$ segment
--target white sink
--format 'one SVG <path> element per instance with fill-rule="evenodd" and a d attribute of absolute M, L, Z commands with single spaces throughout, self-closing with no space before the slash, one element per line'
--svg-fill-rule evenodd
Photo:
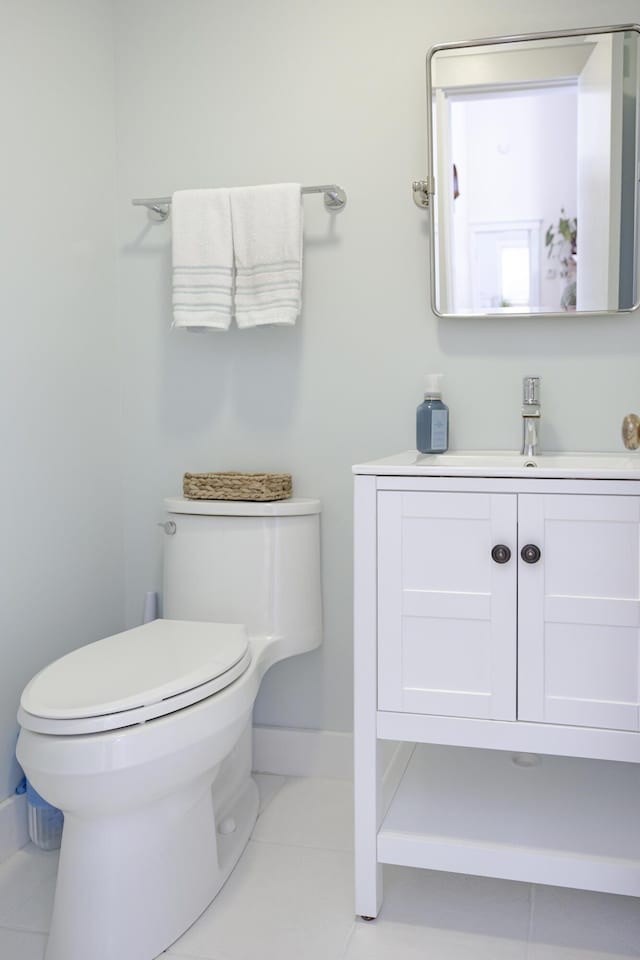
<path fill-rule="evenodd" d="M 352 469 L 358 474 L 373 473 L 395 475 L 442 475 L 542 477 L 578 477 L 616 479 L 640 479 L 640 454 L 621 453 L 553 452 L 529 457 L 510 451 L 488 450 L 484 451 L 460 451 L 441 454 L 421 454 L 415 451 L 410 451 L 356 466 Z"/>

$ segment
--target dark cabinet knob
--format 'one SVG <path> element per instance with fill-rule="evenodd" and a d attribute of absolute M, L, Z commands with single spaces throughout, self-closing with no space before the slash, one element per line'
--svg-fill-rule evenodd
<path fill-rule="evenodd" d="M 511 551 L 509 547 L 503 544 L 499 544 L 494 546 L 491 552 L 492 559 L 499 564 L 507 563 L 511 557 Z"/>
<path fill-rule="evenodd" d="M 521 557 L 526 563 L 531 564 L 537 563 L 541 556 L 541 551 L 539 547 L 533 544 L 526 544 L 521 551 Z"/>

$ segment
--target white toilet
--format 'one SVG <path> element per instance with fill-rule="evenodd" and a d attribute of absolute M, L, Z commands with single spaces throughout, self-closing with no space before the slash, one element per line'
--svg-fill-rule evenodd
<path fill-rule="evenodd" d="M 319 501 L 295 498 L 279 502 L 193 501 L 176 498 L 165 500 L 164 618 L 82 647 L 46 667 L 24 688 L 19 713 L 18 759 L 37 792 L 64 812 L 65 819 L 53 915 L 46 960 L 151 960 L 176 940 L 211 902 L 236 863 L 248 839 L 257 814 L 258 794 L 251 773 L 251 713 L 262 676 L 275 661 L 316 648 L 321 641 Z"/>

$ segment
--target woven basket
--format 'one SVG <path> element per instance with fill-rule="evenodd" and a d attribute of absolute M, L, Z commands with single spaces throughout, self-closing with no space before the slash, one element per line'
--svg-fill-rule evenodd
<path fill-rule="evenodd" d="M 213 499 L 259 501 L 270 501 L 286 499 L 292 495 L 292 479 L 290 474 L 253 474 L 237 472 L 199 473 L 198 474 L 184 473 L 183 492 L 185 497 L 191 499 Z"/>

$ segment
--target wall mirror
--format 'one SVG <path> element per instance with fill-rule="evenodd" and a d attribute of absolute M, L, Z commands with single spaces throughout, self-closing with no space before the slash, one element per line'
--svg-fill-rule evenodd
<path fill-rule="evenodd" d="M 526 36 L 497 38 L 432 47 L 427 56 L 427 83 L 429 139 L 428 180 L 413 184 L 416 202 L 431 209 L 432 306 L 439 316 L 607 314 L 625 313 L 638 307 L 638 217 L 640 26 L 627 25 Z"/>

